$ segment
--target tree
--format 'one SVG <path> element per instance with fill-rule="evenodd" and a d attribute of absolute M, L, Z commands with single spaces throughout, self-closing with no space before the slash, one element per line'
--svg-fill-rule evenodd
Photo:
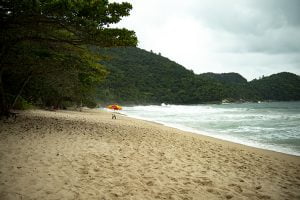
<path fill-rule="evenodd" d="M 105 71 L 98 63 L 99 57 L 93 54 L 89 45 L 94 45 L 102 47 L 121 46 L 136 46 L 137 40 L 134 32 L 126 29 L 111 28 L 108 26 L 119 22 L 124 16 L 128 16 L 132 6 L 128 3 L 110 3 L 106 0 L 2 0 L 0 6 L 1 30 L 0 45 L 1 43 L 0 60 L 0 116 L 6 114 L 21 95 L 25 92 L 23 96 L 34 101 L 38 99 L 45 99 L 50 94 L 55 95 L 59 94 L 60 99 L 68 98 L 72 100 L 82 101 L 84 95 L 86 100 L 88 95 L 97 81 L 98 82 L 105 76 Z M 52 91 L 46 95 L 44 91 Z M 33 91 L 37 92 L 35 95 Z"/>

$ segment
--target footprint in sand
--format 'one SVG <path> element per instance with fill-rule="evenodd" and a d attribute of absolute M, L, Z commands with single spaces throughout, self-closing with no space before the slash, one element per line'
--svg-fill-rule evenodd
<path fill-rule="evenodd" d="M 146 184 L 149 186 L 153 186 L 154 185 L 153 181 L 148 181 Z"/>
<path fill-rule="evenodd" d="M 200 185 L 207 186 L 212 186 L 213 184 L 213 183 L 209 178 L 205 177 L 196 177 L 198 178 L 191 180 L 195 183 L 196 183 Z"/>
<path fill-rule="evenodd" d="M 233 183 L 234 184 L 229 184 L 228 186 L 232 187 L 234 190 L 235 191 L 238 193 L 244 192 L 243 191 L 241 187 L 241 186 Z"/>
<path fill-rule="evenodd" d="M 207 191 L 208 192 L 216 195 L 220 195 L 220 193 L 216 190 L 212 188 L 208 188 Z"/>
<path fill-rule="evenodd" d="M 227 198 L 225 199 L 232 199 L 233 197 L 233 195 L 229 194 L 228 193 L 225 197 Z"/>

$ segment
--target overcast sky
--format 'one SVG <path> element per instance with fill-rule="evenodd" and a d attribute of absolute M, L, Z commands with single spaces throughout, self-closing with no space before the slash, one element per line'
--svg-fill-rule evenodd
<path fill-rule="evenodd" d="M 196 74 L 207 72 L 223 73 L 226 72 L 235 72 L 239 73 L 249 80 L 265 75 L 286 71 L 295 73 L 300 75 L 300 0 L 181 0 L 123 0 L 131 3 L 133 6 L 130 17 L 125 17 L 118 25 L 118 27 L 124 27 L 135 31 L 139 41 L 138 47 L 149 51 L 152 50 L 182 65 L 188 69 L 192 69 Z M 122 2 L 122 0 L 114 0 L 117 2 Z"/>

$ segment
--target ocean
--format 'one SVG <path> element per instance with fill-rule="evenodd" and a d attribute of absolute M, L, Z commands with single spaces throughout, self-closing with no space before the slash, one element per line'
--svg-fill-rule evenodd
<path fill-rule="evenodd" d="M 225 104 L 185 105 L 170 105 L 162 104 L 161 106 L 155 105 L 141 106 L 123 107 L 122 113 L 130 117 L 147 120 L 160 123 L 165 125 L 183 130 L 188 131 L 221 139 L 254 147 L 271 150 L 284 153 L 300 156 L 300 102 L 264 102 L 260 103 Z"/>

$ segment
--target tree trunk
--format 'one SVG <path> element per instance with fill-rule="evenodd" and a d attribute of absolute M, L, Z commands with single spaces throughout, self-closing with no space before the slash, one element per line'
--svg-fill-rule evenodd
<path fill-rule="evenodd" d="M 18 99 L 21 95 L 21 94 L 23 91 L 25 87 L 29 81 L 31 77 L 32 73 L 31 71 L 23 82 L 20 88 L 18 93 L 15 97 L 13 102 L 10 107 L 11 108 L 13 108 L 15 105 Z"/>
<path fill-rule="evenodd" d="M 7 111 L 7 106 L 6 104 L 4 92 L 3 81 L 2 79 L 4 70 L 2 67 L 0 70 L 0 117 L 4 115 L 5 115 L 5 114 Z"/>

